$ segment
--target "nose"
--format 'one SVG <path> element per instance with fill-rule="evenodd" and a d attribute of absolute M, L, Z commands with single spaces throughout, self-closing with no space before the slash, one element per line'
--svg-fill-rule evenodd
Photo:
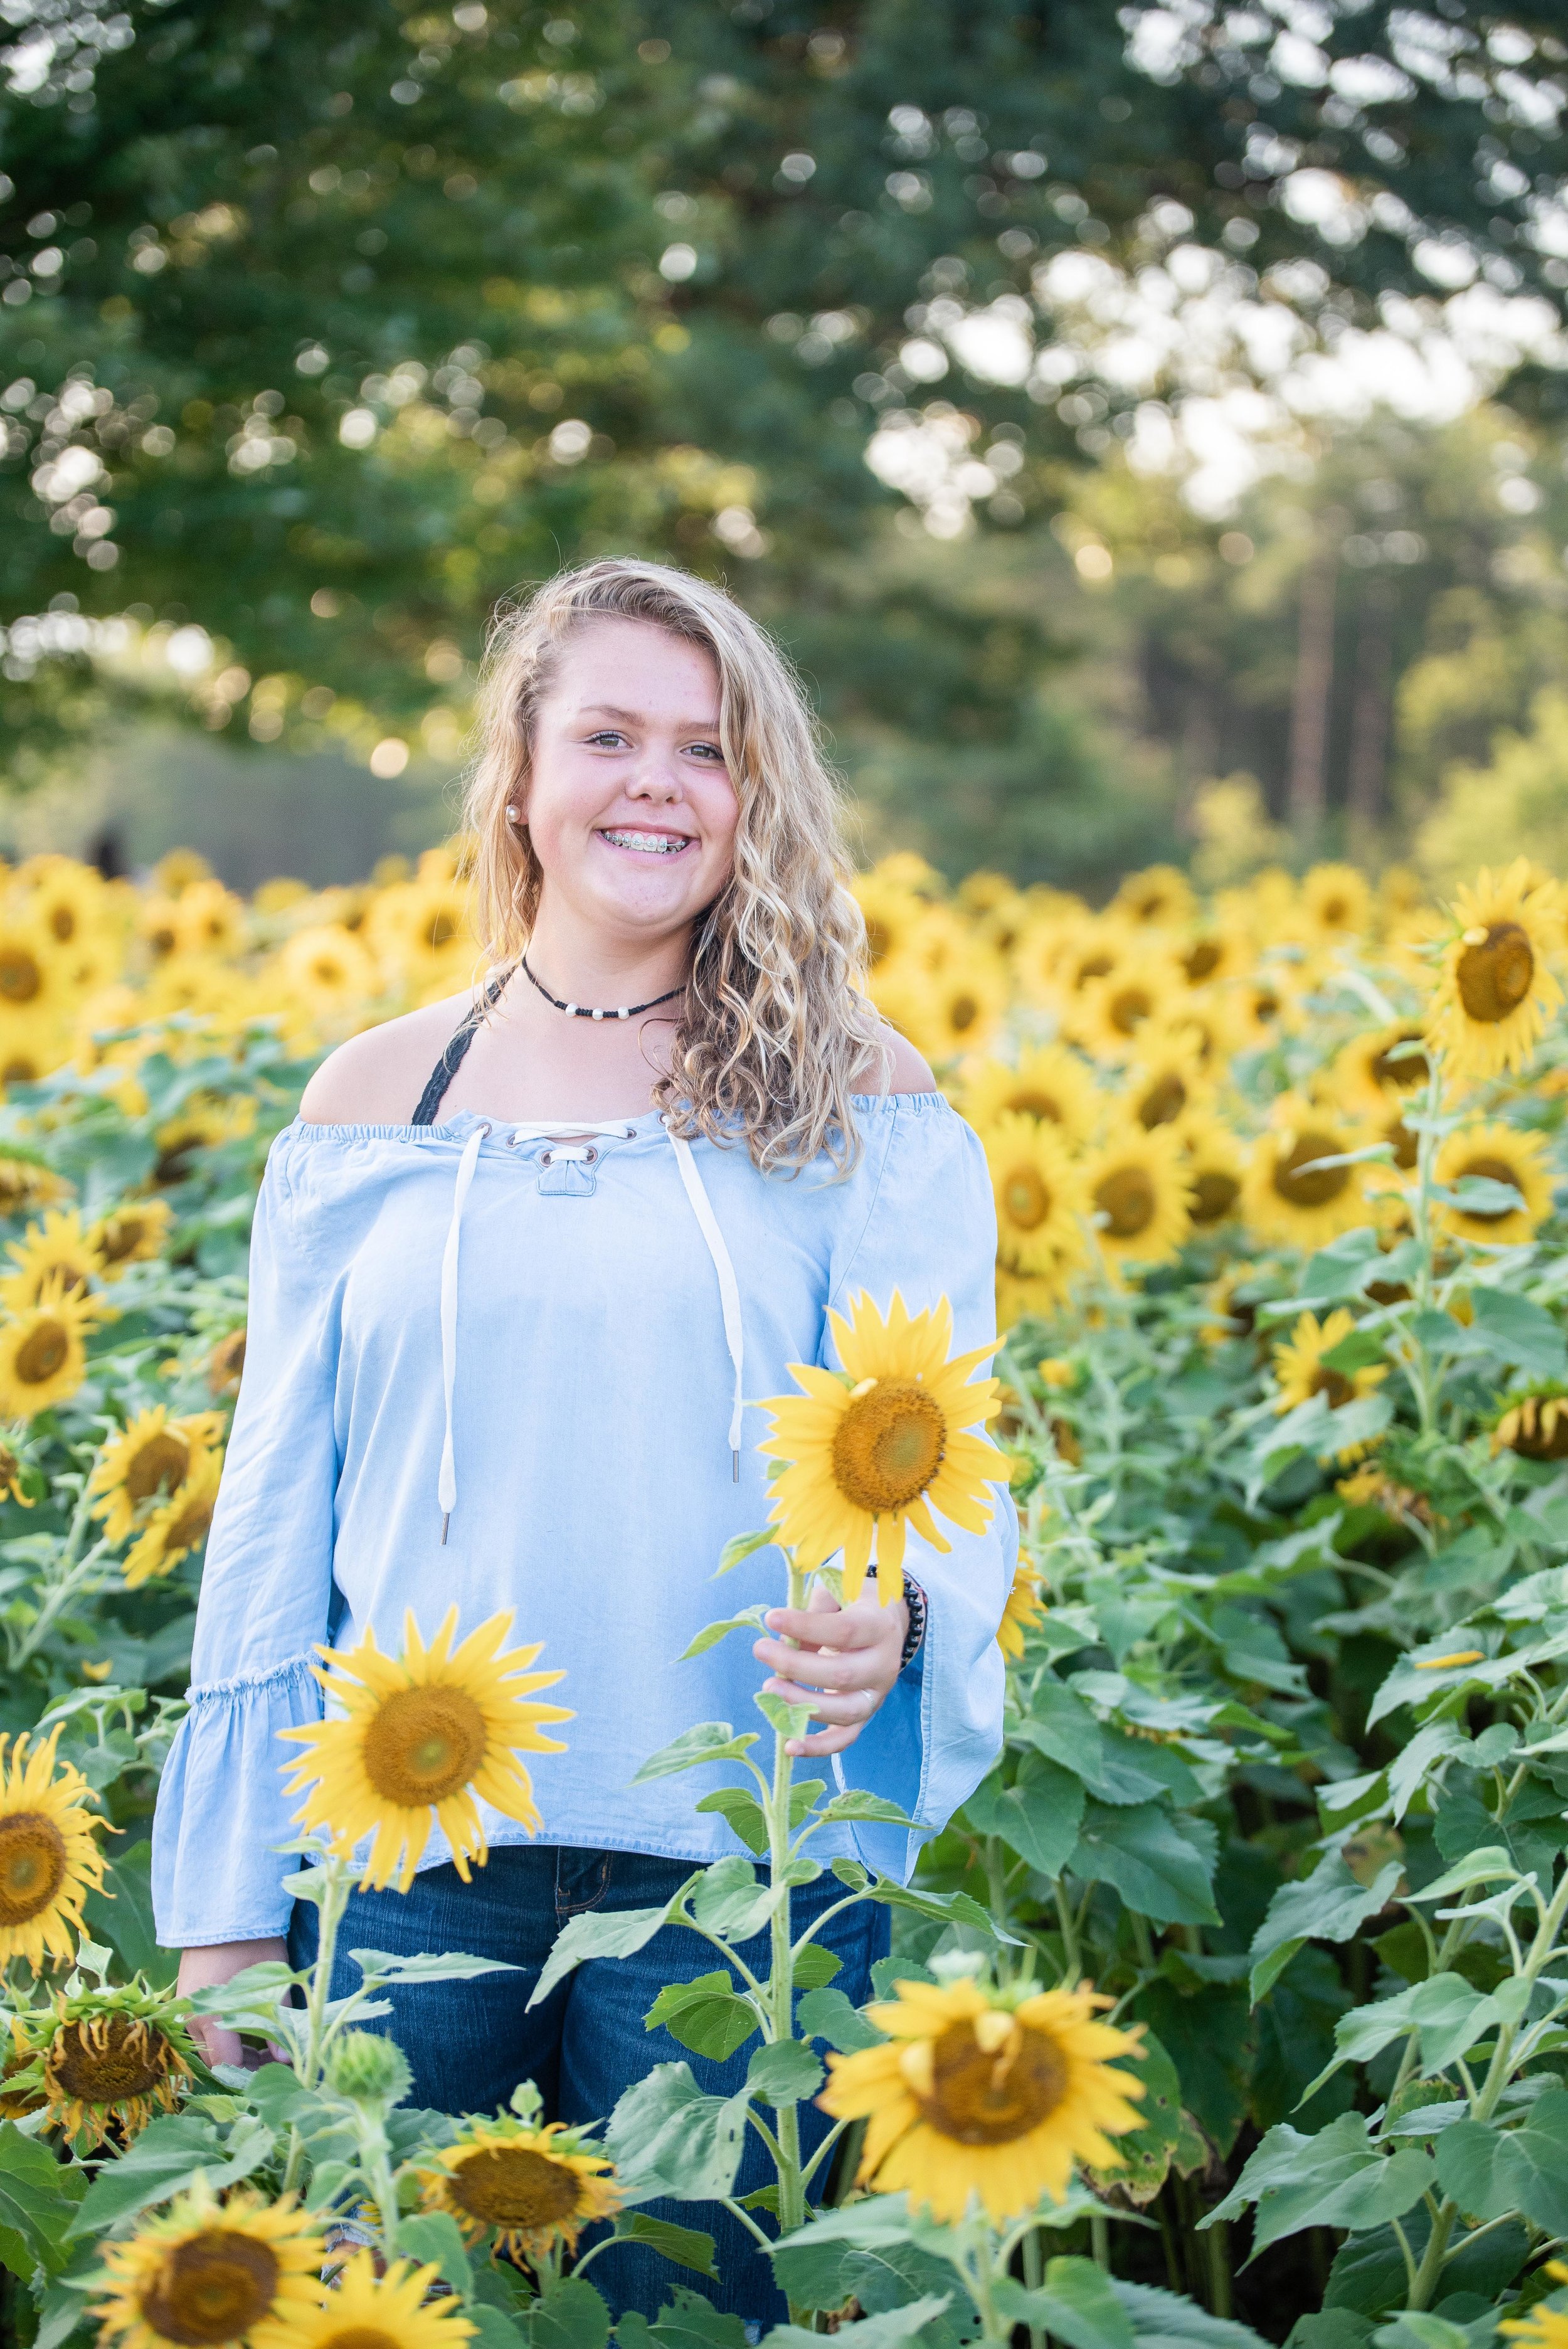
<path fill-rule="evenodd" d="M 664 804 L 676 802 L 684 799 L 684 782 L 674 752 L 658 746 L 649 746 L 626 786 L 627 797 Z"/>

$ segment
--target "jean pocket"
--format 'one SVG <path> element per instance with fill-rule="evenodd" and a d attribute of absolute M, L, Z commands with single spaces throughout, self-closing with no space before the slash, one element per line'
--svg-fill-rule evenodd
<path fill-rule="evenodd" d="M 609 1851 L 561 1846 L 557 1854 L 555 1900 L 557 1918 L 562 1920 L 597 1907 L 609 1889 L 613 1855 Z"/>

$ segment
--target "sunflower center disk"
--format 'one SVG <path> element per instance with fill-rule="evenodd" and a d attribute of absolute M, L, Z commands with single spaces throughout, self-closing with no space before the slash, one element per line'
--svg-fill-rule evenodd
<path fill-rule="evenodd" d="M 1023 1089 L 1009 1096 L 1005 1105 L 1009 1112 L 1033 1118 L 1038 1123 L 1062 1123 L 1062 1112 L 1059 1105 L 1052 1097 L 1041 1091 Z"/>
<path fill-rule="evenodd" d="M 324 2337 L 316 2336 L 321 2349 L 407 2349 L 406 2336 L 403 2340 L 377 2326 L 356 2325 L 346 2328 L 333 2330 Z"/>
<path fill-rule="evenodd" d="M 418 1808 L 443 1801 L 469 1783 L 478 1772 L 486 1753 L 488 1731 L 478 1702 L 461 1688 L 427 1685 L 395 1692 L 383 1702 L 366 1733 L 364 1747 L 365 1767 L 377 1794 L 407 1808 Z"/>
<path fill-rule="evenodd" d="M 1138 1112 L 1140 1121 L 1147 1131 L 1179 1119 L 1187 1105 L 1187 1089 L 1180 1076 L 1171 1071 L 1158 1079 L 1144 1094 Z"/>
<path fill-rule="evenodd" d="M 57 1372 L 66 1360 L 69 1348 L 68 1333 L 64 1325 L 53 1319 L 44 1319 L 28 1336 L 18 1350 L 15 1364 L 15 1374 L 25 1385 L 44 1384 Z"/>
<path fill-rule="evenodd" d="M 1310 1208 L 1327 1205 L 1344 1190 L 1349 1179 L 1349 1171 L 1343 1166 L 1325 1167 L 1315 1165 L 1313 1162 L 1338 1155 L 1342 1146 L 1336 1136 L 1320 1133 L 1308 1133 L 1297 1138 L 1288 1154 L 1276 1162 L 1272 1185 L 1280 1196 L 1295 1206 Z"/>
<path fill-rule="evenodd" d="M 1190 1212 L 1194 1224 L 1204 1226 L 1221 1221 L 1229 1214 L 1240 1194 L 1240 1182 L 1232 1174 L 1222 1170 L 1206 1170 L 1199 1173 L 1194 1180 Z"/>
<path fill-rule="evenodd" d="M 1050 1193 L 1036 1169 L 1023 1166 L 1009 1175 L 1005 1185 L 1005 1201 L 1009 1220 L 1021 1230 L 1032 1231 L 1048 1218 L 1052 1205 Z"/>
<path fill-rule="evenodd" d="M 1320 1364 L 1312 1373 L 1309 1394 L 1321 1394 L 1326 1397 L 1331 1409 L 1338 1409 L 1355 1399 L 1356 1390 L 1352 1381 L 1341 1372 Z"/>
<path fill-rule="evenodd" d="M 1371 1063 L 1371 1075 L 1379 1084 L 1391 1083 L 1399 1090 L 1409 1090 L 1429 1079 L 1429 1066 L 1423 1053 L 1408 1053 L 1393 1059 L 1394 1045 L 1377 1053 Z M 1408 1031 L 1396 1041 L 1402 1046 L 1420 1040 L 1417 1031 Z"/>
<path fill-rule="evenodd" d="M 944 2030 L 934 2045 L 930 2095 L 921 2099 L 925 2120 L 940 2134 L 962 2144 L 985 2146 L 1009 2143 L 1027 2135 L 1049 2118 L 1062 2100 L 1068 2083 L 1067 2064 L 1056 2044 L 1044 2033 L 1017 2025 L 995 2053 L 987 2053 L 977 2042 L 968 2020 Z"/>
<path fill-rule="evenodd" d="M 168 2070 L 169 2043 L 163 2033 L 133 2016 L 101 2016 L 94 2023 L 67 2024 L 60 2033 L 50 2054 L 46 2071 L 51 2087 L 63 2098 L 98 2107 L 144 2095 L 157 2087 Z"/>
<path fill-rule="evenodd" d="M 928 1391 L 914 1381 L 885 1381 L 851 1402 L 840 1423 L 833 1443 L 833 1472 L 840 1491 L 852 1505 L 873 1516 L 908 1506 L 931 1485 L 944 1458 L 947 1427 L 941 1406 Z"/>
<path fill-rule="evenodd" d="M 1522 1195 L 1518 1170 L 1503 1160 L 1490 1156 L 1479 1156 L 1467 1162 L 1460 1171 L 1460 1179 L 1484 1178 L 1511 1187 Z M 1518 1210 L 1509 1207 L 1468 1207 L 1462 1211 L 1468 1220 L 1482 1222 L 1501 1221 Z"/>
<path fill-rule="evenodd" d="M 1533 979 L 1535 957 L 1527 932 L 1517 923 L 1502 922 L 1490 926 L 1483 940 L 1466 948 L 1458 960 L 1456 976 L 1460 999 L 1467 1016 L 1479 1022 L 1496 1023 L 1507 1019 L 1528 996 Z"/>
<path fill-rule="evenodd" d="M 486 2148 L 464 2159 L 454 2172 L 454 2197 L 469 2215 L 488 2224 L 520 2229 L 552 2224 L 573 2217 L 578 2205 L 577 2176 L 567 2167 L 524 2146 L 503 2146 Z"/>
<path fill-rule="evenodd" d="M 1154 1185 L 1141 1168 L 1125 1167 L 1113 1170 L 1096 1185 L 1094 1194 L 1096 1207 L 1107 1217 L 1107 1236 L 1119 1240 L 1132 1240 L 1146 1229 L 1157 1213 Z"/>
<path fill-rule="evenodd" d="M 55 1898 L 66 1878 L 67 1857 L 64 1839 L 55 1823 L 41 1814 L 17 1813 L 0 1819 L 0 1929 L 21 1925 L 45 1910 Z"/>
<path fill-rule="evenodd" d="M 1138 1027 L 1151 1015 L 1153 1005 L 1151 999 L 1141 988 L 1130 986 L 1118 992 L 1111 1000 L 1109 1009 L 1109 1022 L 1117 1031 L 1125 1036 L 1131 1036 Z"/>
<path fill-rule="evenodd" d="M 41 990 L 42 976 L 36 961 L 24 950 L 13 948 L 0 954 L 0 996 L 10 1001 L 19 1003 L 30 1001 Z"/>
<path fill-rule="evenodd" d="M 142 2315 L 152 2330 L 165 2339 L 195 2349 L 233 2341 L 266 2314 L 275 2295 L 280 2271 L 276 2256 L 263 2241 L 239 2232 L 213 2227 L 175 2248 L 163 2262 L 142 2302 Z"/>
<path fill-rule="evenodd" d="M 183 1481 L 189 1465 L 190 1452 L 188 1444 L 172 1431 L 163 1430 L 139 1447 L 128 1467 L 124 1481 L 127 1494 L 134 1502 L 145 1501 L 165 1486 L 172 1488 Z"/>

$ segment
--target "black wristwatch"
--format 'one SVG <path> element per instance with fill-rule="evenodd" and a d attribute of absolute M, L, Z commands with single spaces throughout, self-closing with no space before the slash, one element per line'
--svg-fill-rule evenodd
<path fill-rule="evenodd" d="M 921 1586 L 905 1571 L 903 1575 L 903 1594 L 908 1612 L 908 1620 L 899 1664 L 901 1672 L 911 1663 L 920 1650 L 925 1635 L 928 1608 L 926 1595 Z M 867 1579 L 877 1578 L 877 1565 L 873 1562 L 867 1567 Z"/>

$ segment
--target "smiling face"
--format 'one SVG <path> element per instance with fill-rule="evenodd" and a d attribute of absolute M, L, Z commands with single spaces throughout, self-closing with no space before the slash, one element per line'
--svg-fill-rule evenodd
<path fill-rule="evenodd" d="M 649 623 L 606 616 L 587 622 L 566 642 L 536 713 L 529 780 L 521 808 L 542 876 L 542 904 L 622 938 L 654 941 L 685 930 L 720 893 L 730 876 L 739 806 L 719 740 L 720 688 L 716 663 L 705 649 Z"/>

